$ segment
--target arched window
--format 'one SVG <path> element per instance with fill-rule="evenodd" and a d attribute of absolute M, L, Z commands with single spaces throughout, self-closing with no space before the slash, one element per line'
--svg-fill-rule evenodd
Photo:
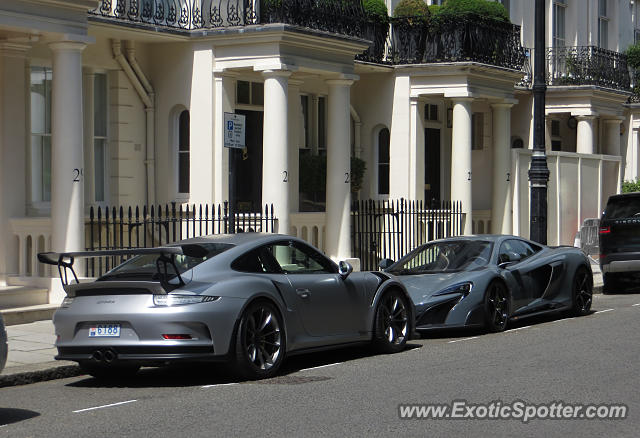
<path fill-rule="evenodd" d="M 390 134 L 388 128 L 383 128 L 378 132 L 377 153 L 376 159 L 377 165 L 377 193 L 380 195 L 389 195 L 390 177 Z"/>
<path fill-rule="evenodd" d="M 177 150 L 178 154 L 178 193 L 189 193 L 190 165 L 190 134 L 189 130 L 190 122 L 189 110 L 185 110 L 180 113 L 178 127 L 178 146 Z"/>

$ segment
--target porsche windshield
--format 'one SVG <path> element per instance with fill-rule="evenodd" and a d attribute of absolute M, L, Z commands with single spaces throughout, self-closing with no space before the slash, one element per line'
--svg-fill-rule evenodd
<path fill-rule="evenodd" d="M 406 275 L 430 273 L 469 271 L 485 266 L 489 263 L 492 247 L 492 242 L 473 240 L 456 240 L 429 244 L 415 250 L 407 256 L 389 268 L 388 272 L 398 275 Z"/>
<path fill-rule="evenodd" d="M 156 263 L 159 256 L 158 254 L 147 254 L 133 257 L 110 271 L 98 280 L 118 279 L 153 280 L 158 280 L 158 271 Z M 234 246 L 233 244 L 219 243 L 204 243 L 197 245 L 203 248 L 206 253 L 201 257 L 189 256 L 181 254 L 175 256 L 175 264 L 180 274 L 181 274 L 203 262 L 210 259 Z"/>

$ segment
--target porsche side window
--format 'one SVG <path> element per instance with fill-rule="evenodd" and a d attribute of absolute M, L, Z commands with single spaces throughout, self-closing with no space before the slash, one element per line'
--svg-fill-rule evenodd
<path fill-rule="evenodd" d="M 316 255 L 309 251 L 304 251 L 298 247 L 286 244 L 276 244 L 271 247 L 272 254 L 280 266 L 283 272 L 288 273 L 302 274 L 315 273 L 330 273 L 323 264 L 318 261 Z"/>
<path fill-rule="evenodd" d="M 237 259 L 232 263 L 231 268 L 238 271 L 256 273 L 272 273 L 279 272 L 279 267 L 274 265 L 270 248 L 262 247 L 245 254 Z"/>

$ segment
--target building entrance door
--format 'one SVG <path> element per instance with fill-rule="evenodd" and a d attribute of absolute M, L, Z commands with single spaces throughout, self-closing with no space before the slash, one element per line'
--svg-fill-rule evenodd
<path fill-rule="evenodd" d="M 440 201 L 440 129 L 430 128 L 425 128 L 425 170 L 424 193 L 426 205 L 434 208 L 438 208 Z"/>
<path fill-rule="evenodd" d="M 235 159 L 230 161 L 234 164 L 233 174 L 235 178 L 236 199 L 236 212 L 240 213 L 245 212 L 260 212 L 262 208 L 262 174 L 263 152 L 263 124 L 264 116 L 262 111 L 235 110 L 237 114 L 245 115 L 245 150 L 230 150 L 230 152 L 236 154 Z"/>

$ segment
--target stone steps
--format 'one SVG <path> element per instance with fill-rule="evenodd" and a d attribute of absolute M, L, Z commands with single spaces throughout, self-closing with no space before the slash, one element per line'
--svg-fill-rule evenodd
<path fill-rule="evenodd" d="M 46 320 L 51 320 L 54 312 L 58 309 L 59 305 L 55 304 L 39 304 L 29 306 L 9 308 L 0 310 L 6 326 L 21 324 L 25 324 L 37 321 Z"/>

